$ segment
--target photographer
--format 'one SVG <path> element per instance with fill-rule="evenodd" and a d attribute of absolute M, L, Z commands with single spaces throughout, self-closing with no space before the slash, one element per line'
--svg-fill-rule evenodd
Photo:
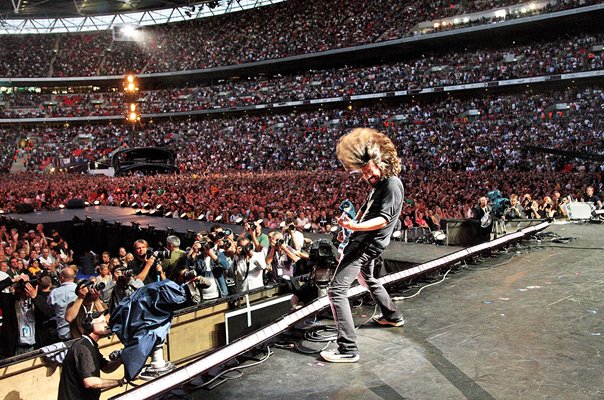
<path fill-rule="evenodd" d="M 223 253 L 217 250 L 213 241 L 214 236 L 202 236 L 200 241 L 195 242 L 187 254 L 186 266 L 194 271 L 201 277 L 206 278 L 208 286 L 202 289 L 202 296 L 204 300 L 215 299 L 219 297 L 228 295 L 228 293 L 222 272 L 230 267 L 230 266 Z M 224 295 L 216 276 L 216 273 L 220 273 L 224 287 Z"/>
<path fill-rule="evenodd" d="M 170 253 L 170 257 L 164 259 L 161 263 L 162 268 L 165 272 L 165 277 L 170 277 L 171 275 L 179 265 L 184 265 L 186 257 L 186 252 L 180 248 L 181 241 L 176 235 L 171 235 L 166 238 L 166 248 Z"/>
<path fill-rule="evenodd" d="M 0 346 L 2 350 L 1 354 L 5 357 L 10 357 L 28 352 L 34 350 L 36 343 L 36 323 L 33 302 L 32 304 L 33 288 L 29 281 L 29 275 L 22 274 L 13 278 L 6 278 L 0 282 L 0 307 L 3 311 L 3 321 L 0 330 Z M 13 285 L 14 293 L 4 293 L 3 290 Z"/>
<path fill-rule="evenodd" d="M 263 277 L 263 272 L 267 267 L 263 252 L 258 252 L 254 251 L 254 246 L 248 239 L 244 238 L 238 240 L 237 249 L 237 254 L 235 258 L 237 281 L 240 292 L 243 292 L 259 288 L 264 286 Z"/>
<path fill-rule="evenodd" d="M 256 221 L 248 220 L 245 225 L 245 229 L 241 233 L 238 238 L 239 239 L 247 238 L 254 246 L 256 252 L 264 251 L 268 251 L 269 244 L 269 240 L 268 236 L 262 232 L 262 221 Z"/>
<path fill-rule="evenodd" d="M 75 292 L 76 286 L 74 282 L 75 276 L 75 271 L 71 268 L 68 267 L 61 270 L 59 279 L 61 284 L 59 287 L 52 290 L 48 298 L 48 304 L 53 308 L 57 325 L 57 329 L 59 337 L 63 341 L 71 339 L 71 334 L 68 323 L 65 318 L 67 306 L 73 302 L 77 298 L 77 293 Z"/>
<path fill-rule="evenodd" d="M 221 297 L 224 297 L 228 295 L 228 287 L 226 281 L 227 278 L 231 276 L 233 263 L 232 257 L 236 251 L 236 244 L 233 239 L 234 235 L 231 229 L 224 229 L 217 225 L 211 226 L 211 231 L 209 238 L 215 243 L 211 250 L 217 255 L 216 259 L 210 254 L 209 254 L 212 271 L 218 285 Z"/>
<path fill-rule="evenodd" d="M 93 280 L 84 279 L 80 280 L 76 285 L 75 291 L 77 295 L 75 301 L 68 305 L 65 316 L 66 321 L 69 322 L 72 338 L 79 338 L 86 332 L 82 325 L 83 320 L 94 312 L 101 312 L 108 309 L 107 305 L 102 302 L 99 297 L 99 292 L 104 289 L 105 285 L 103 282 L 96 283 L 93 277 Z"/>
<path fill-rule="evenodd" d="M 296 226 L 293 220 L 288 219 L 284 227 L 283 235 L 285 243 L 296 251 L 301 251 L 304 245 L 304 236 L 302 232 L 296 228 Z"/>
<path fill-rule="evenodd" d="M 110 298 L 108 303 L 110 312 L 113 312 L 117 306 L 124 298 L 129 296 L 139 288 L 143 287 L 144 285 L 143 281 L 139 280 L 134 270 L 121 267 L 114 267 L 112 272 L 113 279 L 111 284 L 103 290 L 103 298 Z"/>
<path fill-rule="evenodd" d="M 53 318 L 54 314 L 53 309 L 48 304 L 48 298 L 52 289 L 52 279 L 48 276 L 40 276 L 38 279 L 38 284 L 25 284 L 25 290 L 28 296 L 32 299 L 32 303 L 34 307 L 35 324 L 36 328 L 35 334 L 37 347 L 43 347 L 60 341 L 57 334 L 56 323 Z"/>
<path fill-rule="evenodd" d="M 175 272 L 172 276 L 172 280 L 177 283 L 183 285 L 186 293 L 187 300 L 181 307 L 186 307 L 198 305 L 204 300 L 203 294 L 203 290 L 209 289 L 214 285 L 214 292 L 216 292 L 216 283 L 211 280 L 211 278 L 207 278 L 202 276 L 198 276 L 194 269 L 189 269 L 186 265 L 181 265 L 176 268 Z"/>
<path fill-rule="evenodd" d="M 156 263 L 156 258 L 150 250 L 149 252 L 149 245 L 144 239 L 140 239 L 134 242 L 134 259 L 127 264 L 128 269 L 136 272 L 136 278 L 145 284 L 149 284 L 155 282 L 165 279 L 165 275 L 163 270 L 160 265 Z"/>
<path fill-rule="evenodd" d="M 290 280 L 291 278 L 295 276 L 295 264 L 300 258 L 293 249 L 285 244 L 282 233 L 277 231 L 273 231 L 269 233 L 269 243 L 270 245 L 268 253 L 265 259 L 267 268 L 271 275 L 271 280 L 274 282 L 278 282 L 282 279 Z"/>
<path fill-rule="evenodd" d="M 526 218 L 523 208 L 519 203 L 519 199 L 517 194 L 512 194 L 510 197 L 510 203 L 508 207 L 504 210 L 504 214 L 503 216 L 505 220 L 512 220 L 517 219 Z"/>

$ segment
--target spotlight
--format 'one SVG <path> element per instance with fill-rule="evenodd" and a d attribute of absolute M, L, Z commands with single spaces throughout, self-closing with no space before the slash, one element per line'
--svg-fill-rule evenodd
<path fill-rule="evenodd" d="M 200 214 L 197 218 L 198 221 L 201 221 L 205 219 L 205 214 L 201 213 L 203 214 Z"/>
<path fill-rule="evenodd" d="M 186 213 L 181 213 L 179 217 L 182 219 L 188 219 L 188 217 Z"/>
<path fill-rule="evenodd" d="M 60 209 L 64 209 L 65 207 L 65 205 L 64 204 L 60 204 L 59 207 Z"/>
<path fill-rule="evenodd" d="M 330 233 L 334 234 L 335 233 L 339 231 L 339 226 L 337 225 L 335 225 L 330 228 Z"/>
<path fill-rule="evenodd" d="M 242 225 L 243 222 L 243 218 L 242 217 L 238 217 L 235 221 L 236 224 L 238 225 Z"/>
<path fill-rule="evenodd" d="M 222 221 L 222 215 L 218 215 L 214 220 L 215 222 L 219 222 Z"/>
<path fill-rule="evenodd" d="M 90 206 L 90 203 L 87 201 L 84 202 L 85 206 Z"/>
<path fill-rule="evenodd" d="M 174 235 L 175 232 L 173 228 L 171 227 L 167 227 L 166 229 L 166 233 L 168 236 L 173 235 Z"/>
<path fill-rule="evenodd" d="M 92 218 L 89 216 L 85 216 L 85 222 L 86 224 L 90 224 L 92 222 Z"/>
<path fill-rule="evenodd" d="M 129 205 L 133 208 L 137 208 L 138 206 L 139 205 L 135 202 L 134 202 Z"/>
<path fill-rule="evenodd" d="M 161 210 L 163 207 L 163 205 L 162 204 L 158 204 L 156 207 L 157 210 Z"/>
<path fill-rule="evenodd" d="M 125 207 L 127 203 L 126 203 L 125 199 L 123 202 L 122 200 L 119 204 L 120 207 Z"/>
<path fill-rule="evenodd" d="M 100 205 L 100 204 L 99 200 L 95 200 L 93 204 L 96 206 Z"/>
<path fill-rule="evenodd" d="M 312 226 L 311 223 L 308 223 L 304 225 L 303 229 L 308 232 L 310 231 Z"/>
<path fill-rule="evenodd" d="M 172 216 L 172 212 L 170 211 L 166 213 L 165 212 L 164 217 L 169 218 L 173 217 Z"/>

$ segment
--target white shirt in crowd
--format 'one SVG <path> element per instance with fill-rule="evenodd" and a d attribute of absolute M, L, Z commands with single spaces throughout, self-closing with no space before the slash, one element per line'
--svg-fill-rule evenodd
<path fill-rule="evenodd" d="M 263 252 L 254 252 L 250 259 L 242 258 L 238 258 L 236 266 L 237 278 L 240 283 L 240 291 L 246 291 L 256 289 L 264 286 L 263 277 L 263 271 L 267 268 Z"/>

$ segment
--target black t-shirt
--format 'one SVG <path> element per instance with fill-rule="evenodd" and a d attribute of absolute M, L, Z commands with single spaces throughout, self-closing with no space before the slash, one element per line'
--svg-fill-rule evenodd
<path fill-rule="evenodd" d="M 157 266 L 157 260 L 150 269 L 144 281 L 144 285 L 159 281 L 158 276 L 159 275 L 157 271 L 156 264 Z M 128 263 L 127 268 L 134 270 L 137 275 L 143 270 L 147 260 L 140 260 L 136 258 Z"/>
<path fill-rule="evenodd" d="M 74 343 L 69 350 L 63 363 L 59 387 L 58 400 L 68 400 L 79 399 L 83 400 L 94 399 L 99 399 L 101 394 L 101 389 L 88 389 L 84 387 L 83 380 L 89 377 L 100 377 L 100 370 L 106 366 L 108 362 L 101 354 L 98 349 L 98 345 L 86 335 Z"/>
<path fill-rule="evenodd" d="M 384 217 L 388 223 L 386 226 L 378 230 L 370 231 L 355 231 L 350 235 L 350 240 L 356 242 L 362 242 L 366 244 L 372 244 L 381 249 L 385 249 L 390 242 L 391 235 L 395 228 L 403 206 L 404 190 L 401 180 L 397 177 L 392 177 L 380 180 L 366 202 L 359 211 L 361 214 L 365 209 L 361 222 L 366 221 L 379 216 Z"/>

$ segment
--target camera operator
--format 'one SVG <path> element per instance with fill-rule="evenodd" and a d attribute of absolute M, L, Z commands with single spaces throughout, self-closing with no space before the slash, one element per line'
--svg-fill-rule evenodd
<path fill-rule="evenodd" d="M 237 246 L 237 253 L 235 259 L 236 272 L 239 291 L 242 292 L 259 288 L 264 286 L 263 277 L 263 272 L 267 267 L 263 252 L 254 251 L 254 245 L 246 238 L 239 238 Z"/>
<path fill-rule="evenodd" d="M 76 285 L 76 290 L 77 298 L 67 308 L 65 318 L 69 322 L 72 338 L 79 338 L 86 332 L 82 325 L 83 320 L 94 312 L 102 312 L 108 309 L 107 305 L 100 300 L 99 292 L 104 289 L 105 285 L 103 282 L 96 283 L 93 277 L 91 280 L 85 279 L 80 280 Z"/>
<path fill-rule="evenodd" d="M 282 279 L 290 280 L 295 274 L 295 264 L 300 258 L 293 249 L 285 244 L 283 234 L 277 231 L 273 231 L 269 233 L 269 243 L 270 245 L 268 253 L 265 259 L 268 271 L 271 273 L 271 281 L 278 282 Z"/>
<path fill-rule="evenodd" d="M 245 223 L 244 229 L 239 236 L 237 240 L 246 238 L 253 244 L 256 252 L 265 251 L 265 254 L 268 250 L 269 244 L 269 240 L 268 236 L 262 232 L 262 221 L 254 221 L 250 220 Z"/>
<path fill-rule="evenodd" d="M 89 399 L 100 399 L 101 389 L 108 389 L 125 385 L 125 379 L 105 379 L 100 377 L 100 372 L 110 373 L 116 370 L 122 363 L 121 356 L 110 362 L 102 356 L 98 349 L 98 340 L 111 334 L 106 317 L 100 312 L 93 312 L 83 321 L 84 335 L 74 343 L 67 353 L 62 368 L 58 393 L 58 400 Z"/>
<path fill-rule="evenodd" d="M 10 357 L 28 352 L 34 350 L 36 343 L 36 325 L 34 309 L 32 302 L 33 288 L 29 281 L 29 275 L 22 274 L 13 278 L 9 277 L 0 282 L 0 307 L 3 311 L 3 321 L 0 330 L 0 344 L 2 351 L 2 356 L 6 357 Z M 13 285 L 14 293 L 4 293 L 3 290 Z"/>

